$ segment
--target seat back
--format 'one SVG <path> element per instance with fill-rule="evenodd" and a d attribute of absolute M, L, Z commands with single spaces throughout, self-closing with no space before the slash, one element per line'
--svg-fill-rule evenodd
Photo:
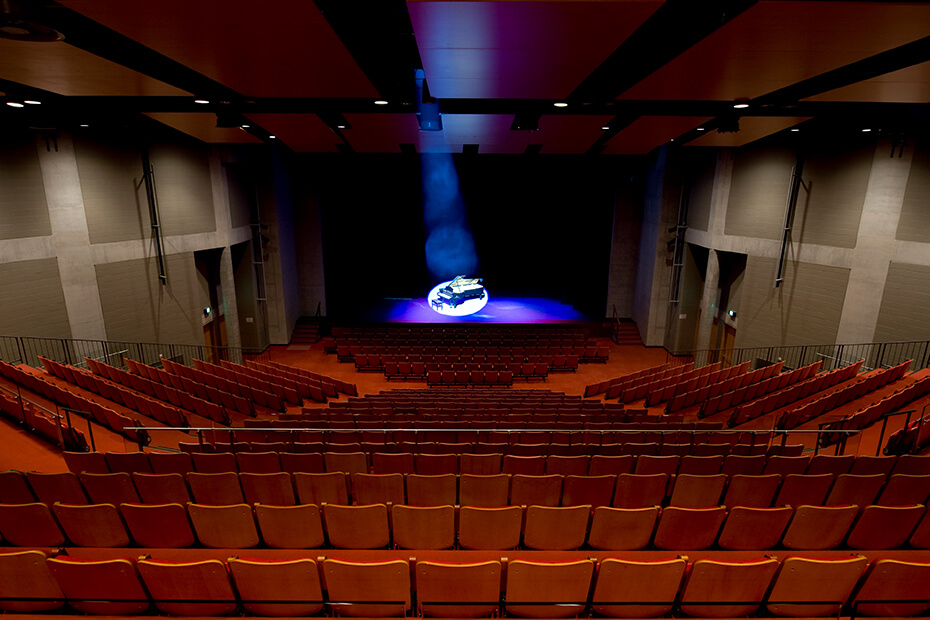
<path fill-rule="evenodd" d="M 569 475 L 564 478 L 562 491 L 561 506 L 567 506 L 588 505 L 592 507 L 603 506 L 610 506 L 613 498 L 616 482 L 616 476 L 611 475 L 595 476 L 579 476 Z"/>
<path fill-rule="evenodd" d="M 60 587 L 46 564 L 46 554 L 40 551 L 31 550 L 0 554 L 0 610 L 31 613 L 55 610 L 64 605 L 64 598 Z M 20 597 L 34 600 L 16 600 Z"/>
<path fill-rule="evenodd" d="M 879 505 L 894 506 L 920 504 L 926 505 L 930 491 L 930 475 L 893 474 L 886 481 L 884 488 L 875 503 Z"/>
<path fill-rule="evenodd" d="M 148 456 L 153 473 L 160 474 L 176 473 L 184 475 L 194 470 L 193 462 L 189 453 L 150 452 Z"/>
<path fill-rule="evenodd" d="M 224 563 L 215 559 L 191 562 L 161 562 L 153 560 L 141 559 L 136 562 L 139 573 L 157 608 L 164 613 L 182 616 L 207 616 L 231 614 L 237 608 L 236 598 Z"/>
<path fill-rule="evenodd" d="M 765 508 L 771 506 L 778 491 L 783 477 L 779 474 L 757 475 L 748 475 L 736 474 L 730 476 L 729 483 L 723 501 L 723 505 L 730 507 L 738 506 L 758 508 Z"/>
<path fill-rule="evenodd" d="M 861 511 L 847 538 L 846 545 L 854 549 L 894 549 L 903 547 L 925 512 L 925 507 L 921 505 L 905 506 L 888 506 L 868 505 Z"/>
<path fill-rule="evenodd" d="M 238 474 L 234 472 L 214 473 L 205 473 L 193 472 L 188 474 L 187 480 L 196 503 L 204 505 L 225 506 L 244 503 L 244 498 Z"/>
<path fill-rule="evenodd" d="M 75 474 L 79 474 L 83 472 L 102 474 L 111 472 L 106 457 L 103 453 L 95 452 L 76 452 L 64 451 L 62 454 L 69 471 Z"/>
<path fill-rule="evenodd" d="M 386 504 L 405 504 L 405 494 L 404 475 L 400 473 L 392 473 L 390 474 L 352 474 L 352 492 L 355 503 L 361 505 L 381 503 Z"/>
<path fill-rule="evenodd" d="M 679 474 L 676 478 L 670 500 L 670 506 L 688 507 L 697 508 L 718 505 L 728 478 L 725 474 L 703 475 Z"/>
<path fill-rule="evenodd" d="M 294 506 L 268 506 L 257 504 L 254 508 L 256 517 L 263 540 L 269 547 L 289 549 L 310 549 L 322 547 L 325 542 L 321 512 L 318 506 L 314 504 L 310 504 Z"/>
<path fill-rule="evenodd" d="M 411 589 L 409 564 L 403 560 L 395 560 L 383 562 L 353 562 L 329 559 L 323 561 L 323 572 L 329 600 L 337 604 L 340 615 L 355 617 L 385 617 L 405 615 L 411 606 Z M 375 600 L 379 603 L 367 603 Z"/>
<path fill-rule="evenodd" d="M 251 504 L 260 503 L 268 505 L 285 506 L 295 506 L 295 496 L 290 474 L 283 472 L 276 473 L 241 473 L 239 477 L 246 503 Z"/>
<path fill-rule="evenodd" d="M 645 562 L 632 561 L 608 558 L 601 561 L 599 568 L 592 601 L 593 608 L 597 613 L 611 617 L 626 618 L 644 618 L 661 616 L 669 613 L 674 603 L 685 572 L 686 561 L 680 558 L 672 560 Z M 628 603 L 650 603 L 633 605 Z"/>
<path fill-rule="evenodd" d="M 190 493 L 184 478 L 180 473 L 157 474 L 135 473 L 132 478 L 142 502 L 148 504 L 163 504 L 176 503 L 184 505 L 191 500 Z"/>
<path fill-rule="evenodd" d="M 103 474 L 81 473 L 79 478 L 92 503 L 97 504 L 109 503 L 117 506 L 122 503 L 139 503 L 140 500 L 130 474 L 124 472 Z"/>
<path fill-rule="evenodd" d="M 48 505 L 34 502 L 25 504 L 0 504 L 0 536 L 6 541 L 20 547 L 56 547 L 64 544 L 65 538 Z"/>
<path fill-rule="evenodd" d="M 465 549 L 514 549 L 519 545 L 523 518 L 523 509 L 519 506 L 514 506 L 493 508 L 462 506 L 459 511 L 459 545 Z"/>
<path fill-rule="evenodd" d="M 383 504 L 376 504 L 364 506 L 349 506 L 328 504 L 323 507 L 325 525 L 329 536 L 330 543 L 334 548 L 355 549 L 374 549 L 386 547 L 390 544 L 390 536 L 387 507 Z"/>
<path fill-rule="evenodd" d="M 392 510 L 392 526 L 395 546 L 404 549 L 449 549 L 455 544 L 455 511 L 452 505 L 429 507 L 421 507 L 401 505 L 393 505 Z"/>
<path fill-rule="evenodd" d="M 244 607 L 250 613 L 263 616 L 305 616 L 315 614 L 323 609 L 323 594 L 317 562 L 308 558 L 280 561 L 262 560 L 258 561 L 229 558 L 228 567 Z"/>
<path fill-rule="evenodd" d="M 418 611 L 421 615 L 429 617 L 493 617 L 498 613 L 501 588 L 501 561 L 492 561 L 463 564 L 452 564 L 424 561 L 417 562 L 415 572 Z M 456 605 L 442 604 L 443 603 L 461 603 Z"/>
<path fill-rule="evenodd" d="M 414 506 L 439 506 L 456 504 L 457 498 L 457 477 L 454 473 L 436 475 L 427 475 L 411 474 L 406 477 L 407 504 Z"/>
<path fill-rule="evenodd" d="M 705 549 L 713 545 L 726 515 L 726 510 L 722 505 L 717 507 L 701 508 L 668 507 L 664 509 L 659 520 L 654 539 L 654 543 L 657 548 L 673 550 L 684 550 Z"/>
<path fill-rule="evenodd" d="M 134 504 L 126 503 L 120 505 L 120 512 L 135 542 L 142 547 L 157 548 L 171 548 L 188 547 L 194 544 L 195 540 L 186 509 L 183 505 L 177 503 L 161 504 Z"/>
<path fill-rule="evenodd" d="M 666 488 L 668 481 L 668 474 L 660 473 L 650 475 L 622 474 L 618 477 L 612 506 L 616 508 L 645 508 L 662 505 L 666 494 Z"/>
<path fill-rule="evenodd" d="M 348 489 L 346 475 L 342 472 L 318 473 L 294 473 L 294 482 L 300 504 L 331 504 L 344 505 L 348 504 Z"/>
<path fill-rule="evenodd" d="M 36 501 L 36 497 L 33 493 L 24 474 L 21 471 L 9 470 L 7 471 L 0 471 L 0 504 L 28 504 Z"/>
<path fill-rule="evenodd" d="M 70 505 L 55 503 L 53 509 L 55 515 L 68 539 L 76 546 L 85 547 L 123 547 L 129 544 L 129 536 L 117 509 L 111 504 L 77 505 Z"/>
<path fill-rule="evenodd" d="M 562 618 L 576 616 L 585 609 L 594 569 L 594 562 L 590 560 L 582 560 L 571 562 L 541 563 L 520 560 L 513 560 L 508 565 L 505 593 L 505 603 L 507 612 L 518 616 L 536 618 Z"/>
<path fill-rule="evenodd" d="M 56 558 L 50 558 L 46 561 L 49 569 L 73 608 L 82 613 L 101 615 L 132 615 L 144 613 L 149 609 L 150 604 L 135 567 L 131 561 L 124 559 L 116 559 L 100 561 L 77 560 L 63 556 Z"/>
<path fill-rule="evenodd" d="M 238 469 L 240 472 L 258 474 L 271 474 L 281 472 L 281 464 L 279 456 L 277 452 L 269 451 L 267 452 L 240 452 L 235 455 Z"/>
<path fill-rule="evenodd" d="M 72 505 L 88 504 L 88 499 L 76 474 L 70 472 L 58 473 L 43 473 L 26 471 L 26 477 L 37 499 L 41 502 L 51 505 L 57 502 Z"/>
<path fill-rule="evenodd" d="M 510 502 L 514 505 L 520 505 L 559 506 L 562 492 L 562 475 L 539 475 L 535 476 L 516 474 L 511 479 Z"/>
<path fill-rule="evenodd" d="M 860 577 L 866 568 L 868 561 L 866 557 L 860 555 L 854 557 L 828 560 L 792 557 L 785 558 L 780 565 L 773 582 L 766 603 L 767 610 L 779 616 L 800 617 L 821 617 L 836 616 L 849 598 Z"/>
<path fill-rule="evenodd" d="M 907 562 L 889 559 L 879 559 L 873 561 L 868 568 L 862 583 L 851 602 L 853 613 L 858 614 L 892 617 L 923 616 L 930 610 L 930 563 Z M 910 603 L 896 603 L 892 601 L 918 601 Z"/>
<path fill-rule="evenodd" d="M 702 559 L 694 562 L 686 578 L 680 597 L 680 609 L 690 616 L 724 618 L 740 617 L 755 613 L 759 607 L 778 567 L 778 560 L 771 558 L 747 562 L 725 562 Z M 732 601 L 732 605 L 720 604 Z"/>
<path fill-rule="evenodd" d="M 188 512 L 199 540 L 204 546 L 214 548 L 249 548 L 257 546 L 260 542 L 251 507 L 245 504 L 217 506 L 192 503 L 188 505 Z"/>
<path fill-rule="evenodd" d="M 602 506 L 594 509 L 588 542 L 592 548 L 604 550 L 634 550 L 644 548 L 650 544 L 658 517 L 660 513 L 660 508 L 656 507 L 633 509 L 625 509 Z M 614 610 L 611 615 L 622 612 L 622 610 Z"/>
<path fill-rule="evenodd" d="M 762 508 L 758 507 L 735 506 L 730 509 L 725 523 L 719 537 L 718 544 L 721 548 L 732 550 L 756 550 L 769 549 L 778 544 L 788 525 L 794 512 L 791 507 Z"/>
<path fill-rule="evenodd" d="M 123 472 L 131 474 L 136 472 L 147 473 L 153 473 L 152 467 L 150 461 L 149 454 L 142 452 L 107 452 L 105 456 L 107 465 L 110 472 Z M 84 470 L 90 473 L 99 473 L 88 470 Z"/>
<path fill-rule="evenodd" d="M 524 545 L 530 549 L 553 550 L 561 550 L 576 549 L 584 545 L 591 506 L 583 505 L 564 507 L 533 506 L 526 508 L 526 521 L 524 531 Z"/>
<path fill-rule="evenodd" d="M 509 474 L 481 475 L 462 474 L 459 478 L 459 504 L 465 506 L 499 507 L 508 505 L 510 482 L 511 477 Z"/>
<path fill-rule="evenodd" d="M 809 550 L 832 549 L 839 545 L 845 537 L 858 513 L 858 506 L 832 506 L 828 507 L 803 505 L 797 507 L 783 538 L 782 545 L 788 549 Z"/>
<path fill-rule="evenodd" d="M 794 506 L 809 505 L 818 506 L 823 505 L 835 478 L 833 474 L 826 473 L 814 475 L 790 474 L 785 476 L 773 505 L 780 506 L 787 505 Z"/>

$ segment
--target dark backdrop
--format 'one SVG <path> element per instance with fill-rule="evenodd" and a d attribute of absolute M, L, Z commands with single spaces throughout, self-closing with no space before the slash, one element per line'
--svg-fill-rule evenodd
<path fill-rule="evenodd" d="M 565 156 L 456 155 L 455 163 L 480 263 L 478 273 L 466 275 L 482 277 L 491 295 L 554 298 L 592 316 L 602 316 L 605 308 L 614 206 L 618 182 L 628 185 L 633 172 L 623 169 L 625 158 Z M 311 164 L 319 181 L 328 315 L 335 317 L 358 317 L 383 298 L 423 298 L 438 281 L 428 271 L 425 258 L 420 161 L 417 155 L 355 155 L 321 158 Z"/>

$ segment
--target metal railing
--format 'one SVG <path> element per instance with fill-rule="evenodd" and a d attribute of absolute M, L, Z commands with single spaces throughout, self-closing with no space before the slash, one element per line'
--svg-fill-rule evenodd
<path fill-rule="evenodd" d="M 863 371 L 891 367 L 909 359 L 913 360 L 909 370 L 918 370 L 930 367 L 930 340 L 917 341 L 849 344 L 827 344 L 696 350 L 695 351 L 667 352 L 667 363 L 673 365 L 683 365 L 693 361 L 696 368 L 719 362 L 725 367 L 737 365 L 746 361 L 752 362 L 752 369 L 783 361 L 786 369 L 794 369 L 822 360 L 824 371 L 842 367 L 860 360 L 864 360 Z"/>
<path fill-rule="evenodd" d="M 209 347 L 202 345 L 96 340 L 15 336 L 0 336 L 0 359 L 13 363 L 20 363 L 35 367 L 41 367 L 40 356 L 62 363 L 83 367 L 87 357 L 118 367 L 123 366 L 123 356 L 145 364 L 159 366 L 162 358 L 190 366 L 195 359 L 216 363 L 224 360 L 241 364 L 247 359 L 270 361 L 270 353 L 266 350 L 231 347 Z"/>

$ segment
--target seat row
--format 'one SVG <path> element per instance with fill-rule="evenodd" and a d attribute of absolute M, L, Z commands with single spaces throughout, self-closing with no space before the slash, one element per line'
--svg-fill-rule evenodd
<path fill-rule="evenodd" d="M 339 471 L 326 473 L 196 473 L 180 474 L 116 473 L 102 474 L 44 473 L 8 471 L 0 473 L 0 498 L 4 504 L 61 502 L 70 504 L 105 503 L 197 503 L 215 505 L 250 503 L 293 505 L 300 503 L 390 503 L 428 506 L 451 504 L 482 506 L 532 505 L 561 506 L 583 505 L 642 508 L 659 505 L 698 507 L 717 505 L 759 507 L 811 505 L 871 505 L 896 506 L 926 503 L 930 492 L 930 476 L 896 475 L 819 475 L 703 475 L 633 474 L 582 476 L 502 474 L 494 475 L 347 474 Z"/>
<path fill-rule="evenodd" d="M 515 617 L 558 618 L 578 616 L 590 609 L 601 616 L 627 618 L 661 617 L 672 611 L 694 617 L 726 618 L 753 615 L 764 607 L 766 614 L 782 617 L 835 617 L 848 608 L 857 615 L 900 617 L 922 615 L 930 606 L 930 564 L 881 559 L 870 562 L 863 556 L 826 560 L 791 557 L 783 559 L 761 558 L 746 562 L 677 559 L 641 562 L 613 558 L 550 562 L 499 559 L 461 564 L 397 559 L 383 562 L 356 562 L 332 558 L 279 560 L 216 559 L 177 563 L 152 559 L 83 561 L 61 556 L 49 558 L 39 550 L 0 555 L 0 575 L 11 577 L 0 585 L 0 610 L 36 612 L 57 610 L 67 604 L 79 613 L 110 616 L 144 614 L 153 606 L 162 613 L 180 616 L 232 615 L 240 609 L 257 616 L 308 616 L 323 612 L 354 617 L 389 617 L 413 614 L 429 617 L 496 617 L 503 611 Z"/>
<path fill-rule="evenodd" d="M 502 473 L 532 475 L 556 474 L 586 476 L 653 473 L 708 475 L 723 473 L 751 475 L 774 474 L 890 475 L 895 474 L 930 475 L 930 458 L 907 455 L 900 457 L 865 457 L 817 455 L 812 456 L 748 455 L 676 456 L 630 455 L 522 456 L 502 453 L 458 454 L 446 450 L 441 453 L 371 452 L 311 450 L 317 446 L 307 444 L 303 453 L 278 450 L 251 452 L 244 446 L 230 445 L 230 450 L 213 453 L 119 452 L 65 452 L 65 462 L 71 472 L 108 473 L 112 472 L 183 473 L 194 471 L 205 473 L 237 472 L 254 473 L 343 471 L 348 473 L 453 474 L 493 475 Z M 263 443 L 262 447 L 285 447 Z"/>
<path fill-rule="evenodd" d="M 69 425 L 61 414 L 51 412 L 11 392 L 4 390 L 0 392 L 0 416 L 10 421 L 34 435 L 64 450 L 80 451 L 89 449 L 84 433 L 79 429 Z"/>
<path fill-rule="evenodd" d="M 829 550 L 845 545 L 849 549 L 930 549 L 930 522 L 924 505 L 889 506 L 810 506 L 763 508 L 714 506 L 698 508 L 679 507 L 627 509 L 586 505 L 555 507 L 534 505 L 501 507 L 450 506 L 304 504 L 292 506 L 245 504 L 213 505 L 192 503 L 140 504 L 0 504 L 0 535 L 7 544 L 22 547 L 118 547 L 177 548 L 195 546 L 225 549 L 253 548 L 262 545 L 272 548 L 403 549 L 417 550 L 466 549 L 473 550 L 518 549 L 555 551 L 587 548 L 597 550 L 703 550 L 715 547 L 727 550 L 765 550 L 778 547 L 795 550 Z"/>

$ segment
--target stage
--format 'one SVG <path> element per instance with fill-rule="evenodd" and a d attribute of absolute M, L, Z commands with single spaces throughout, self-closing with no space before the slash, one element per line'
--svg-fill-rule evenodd
<path fill-rule="evenodd" d="M 537 324 L 544 323 L 595 322 L 604 319 L 588 316 L 569 306 L 554 300 L 541 298 L 512 298 L 490 297 L 480 310 L 466 316 L 451 316 L 440 313 L 433 309 L 427 297 L 411 299 L 384 299 L 375 307 L 365 313 L 364 320 L 375 323 L 381 322 L 392 323 L 506 323 L 511 324 L 530 323 Z"/>

